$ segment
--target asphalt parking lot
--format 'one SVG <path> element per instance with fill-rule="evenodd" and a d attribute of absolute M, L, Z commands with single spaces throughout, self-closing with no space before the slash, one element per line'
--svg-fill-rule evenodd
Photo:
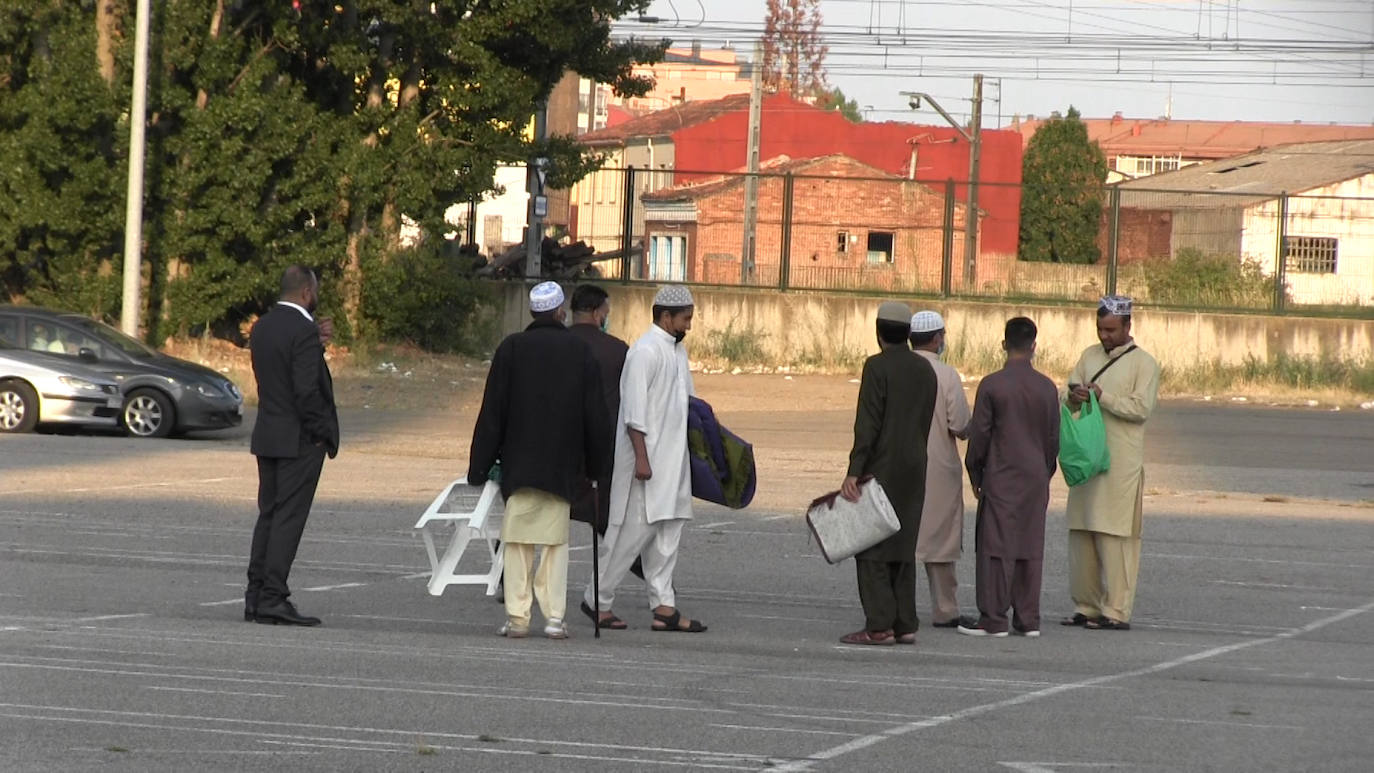
<path fill-rule="evenodd" d="M 636 770 L 694 768 L 744 770 L 1367 770 L 1374 751 L 1374 512 L 1365 501 L 1374 416 L 1349 415 L 1328 426 L 1302 420 L 1264 430 L 1250 414 L 1185 413 L 1165 411 L 1150 442 L 1191 478 L 1150 497 L 1135 631 L 1091 632 L 1051 624 L 1068 607 L 1061 494 L 1052 501 L 1043 600 L 1047 624 L 1042 639 L 977 640 L 923 627 L 915 647 L 843 648 L 836 637 L 861 625 L 850 563 L 829 567 L 817 556 L 795 507 L 733 511 L 702 506 L 685 539 L 678 581 L 682 609 L 712 626 L 701 635 L 651 633 L 644 593 L 631 581 L 615 606 L 632 628 L 595 639 L 575 600 L 591 568 L 587 534 L 576 530 L 570 572 L 570 639 L 509 641 L 494 636 L 502 608 L 473 586 L 427 595 L 425 551 L 410 527 L 429 500 L 462 469 L 464 420 L 346 413 L 344 453 L 328 464 L 292 579 L 300 608 L 326 620 L 320 629 L 294 629 L 243 623 L 239 606 L 256 486 L 245 430 L 170 442 L 41 435 L 0 438 L 0 768 L 8 770 Z M 972 559 L 960 563 L 961 601 L 972 612 Z M 1266 432 L 1290 438 L 1280 450 L 1260 450 Z M 1227 495 L 1199 495 L 1215 481 L 1237 481 Z M 749 428 L 754 419 L 740 414 L 731 426 Z"/>

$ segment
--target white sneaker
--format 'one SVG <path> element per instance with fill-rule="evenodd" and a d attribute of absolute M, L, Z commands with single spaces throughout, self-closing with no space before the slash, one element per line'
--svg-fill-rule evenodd
<path fill-rule="evenodd" d="M 498 635 L 508 638 L 526 638 L 529 633 L 528 626 L 517 626 L 508 620 L 498 630 Z"/>
<path fill-rule="evenodd" d="M 991 632 L 981 627 L 981 624 L 976 624 L 972 626 L 965 626 L 961 624 L 957 629 L 958 633 L 971 636 L 982 637 L 1004 638 L 1010 635 L 1007 631 L 995 632 Z"/>
<path fill-rule="evenodd" d="M 1039 629 L 1030 629 L 1032 630 L 1019 631 L 1015 631 L 1016 634 L 1027 638 L 1036 638 L 1040 637 L 1041 633 Z"/>
<path fill-rule="evenodd" d="M 566 639 L 569 635 L 565 625 L 562 619 L 554 618 L 547 620 L 544 629 L 544 634 L 551 639 Z"/>

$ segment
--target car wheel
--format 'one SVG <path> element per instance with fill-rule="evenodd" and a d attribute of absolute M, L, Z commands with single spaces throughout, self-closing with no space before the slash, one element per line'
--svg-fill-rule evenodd
<path fill-rule="evenodd" d="M 174 412 L 170 400 L 160 392 L 149 389 L 139 389 L 132 392 L 126 397 L 121 416 L 122 422 L 130 435 L 143 438 L 162 438 L 170 435 L 174 427 Z"/>
<path fill-rule="evenodd" d="M 22 433 L 31 431 L 37 423 L 39 416 L 39 406 L 36 393 L 28 384 L 18 381 L 8 381 L 0 385 L 0 432 L 13 433 Z"/>

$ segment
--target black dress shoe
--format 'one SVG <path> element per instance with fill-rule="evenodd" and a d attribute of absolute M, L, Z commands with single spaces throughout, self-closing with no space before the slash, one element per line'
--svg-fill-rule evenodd
<path fill-rule="evenodd" d="M 280 624 L 306 626 L 315 626 L 320 625 L 322 621 L 318 618 L 301 615 L 289 601 L 283 601 L 272 605 L 260 606 L 256 609 L 255 622 L 275 625 Z"/>

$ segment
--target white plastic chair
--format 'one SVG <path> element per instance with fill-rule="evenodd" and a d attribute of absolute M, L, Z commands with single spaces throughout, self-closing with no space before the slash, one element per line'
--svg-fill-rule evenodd
<path fill-rule="evenodd" d="M 487 585 L 486 595 L 495 595 L 503 570 L 503 553 L 497 548 L 500 532 L 498 520 L 492 513 L 500 499 L 500 488 L 495 482 L 488 481 L 478 494 L 476 487 L 469 487 L 465 477 L 448 484 L 433 501 L 414 526 L 423 538 L 431 568 L 428 592 L 438 597 L 450 584 Z M 490 562 L 490 569 L 483 573 L 456 574 L 459 562 L 473 539 L 485 542 L 487 556 Z M 452 523 L 454 530 L 441 556 L 436 550 L 435 538 L 442 523 Z"/>

